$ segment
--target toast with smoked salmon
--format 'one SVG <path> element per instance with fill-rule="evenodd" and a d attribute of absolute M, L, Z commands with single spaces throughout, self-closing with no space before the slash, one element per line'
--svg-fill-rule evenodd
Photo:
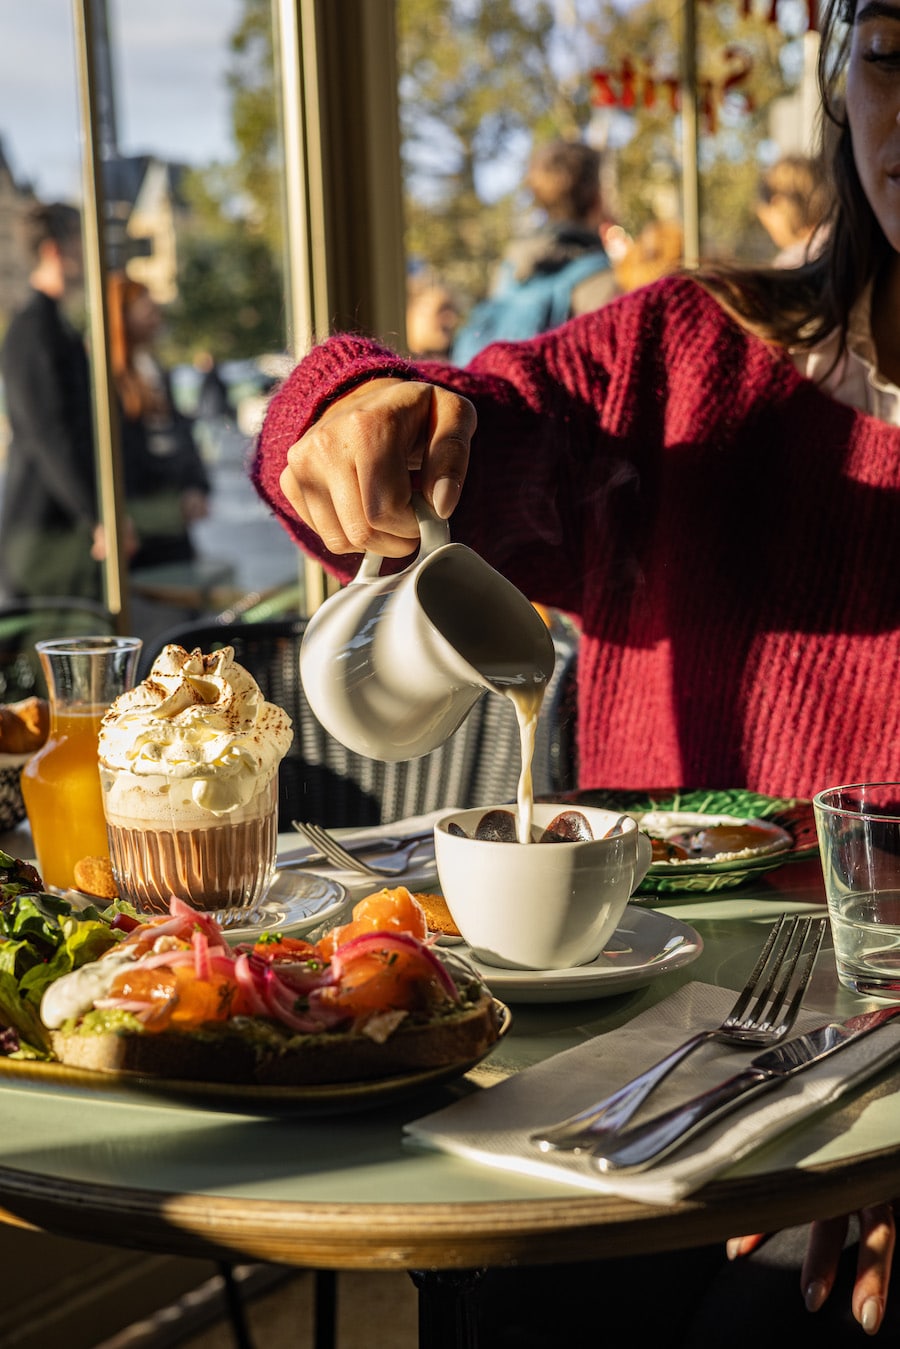
<path fill-rule="evenodd" d="M 173 899 L 169 916 L 140 923 L 98 960 L 55 982 L 45 991 L 40 1009 L 56 1059 L 71 1066 L 180 1080 L 267 1085 L 319 1085 L 372 1080 L 478 1061 L 499 1037 L 499 1007 L 471 968 L 449 955 L 439 958 L 428 943 L 424 912 L 403 887 L 368 897 L 355 907 L 351 922 L 328 932 L 317 943 L 268 933 L 252 944 L 230 948 L 214 920 Z"/>

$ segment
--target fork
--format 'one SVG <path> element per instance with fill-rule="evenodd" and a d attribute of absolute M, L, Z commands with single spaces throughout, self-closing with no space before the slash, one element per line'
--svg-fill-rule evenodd
<path fill-rule="evenodd" d="M 403 874 L 407 869 L 409 857 L 424 841 L 420 838 L 412 839 L 409 843 L 393 852 L 390 858 L 381 861 L 369 863 L 350 852 L 329 832 L 317 824 L 292 820 L 293 828 L 303 836 L 337 868 L 380 879 Z"/>
<path fill-rule="evenodd" d="M 783 916 L 771 929 L 751 974 L 727 1016 L 718 1027 L 697 1033 L 649 1069 L 606 1098 L 556 1124 L 537 1130 L 529 1139 L 543 1152 L 562 1150 L 581 1152 L 595 1147 L 599 1138 L 618 1131 L 629 1121 L 646 1098 L 678 1064 L 702 1044 L 713 1041 L 749 1048 L 773 1045 L 786 1036 L 796 1020 L 825 931 L 826 920 Z"/>

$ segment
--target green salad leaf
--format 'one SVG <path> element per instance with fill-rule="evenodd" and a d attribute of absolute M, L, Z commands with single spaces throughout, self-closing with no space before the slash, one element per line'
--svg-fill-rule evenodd
<path fill-rule="evenodd" d="M 48 985 L 63 975 L 97 959 L 120 940 L 124 934 L 109 926 L 116 913 L 101 913 L 92 905 L 76 911 L 66 899 L 45 893 L 19 895 L 0 910 L 0 1025 L 18 1037 L 18 1047 L 11 1051 L 25 1057 L 50 1057 L 50 1037 L 40 1018 L 40 1002 Z"/>
<path fill-rule="evenodd" d="M 50 1034 L 41 1020 L 38 1007 L 20 992 L 15 978 L 5 970 L 0 970 L 0 1024 L 16 1032 L 19 1045 L 14 1052 L 17 1057 L 40 1058 L 50 1057 Z"/>

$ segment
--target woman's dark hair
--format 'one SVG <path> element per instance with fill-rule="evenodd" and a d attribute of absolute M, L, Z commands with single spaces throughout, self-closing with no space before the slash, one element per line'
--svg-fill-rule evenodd
<path fill-rule="evenodd" d="M 834 196 L 823 226 L 825 233 L 821 252 L 797 269 L 704 267 L 696 278 L 747 326 L 762 337 L 787 347 L 813 347 L 836 329 L 845 337 L 852 307 L 867 284 L 876 277 L 892 249 L 875 217 L 859 179 L 841 89 L 849 53 L 856 0 L 829 0 L 824 12 L 818 62 L 818 75 L 823 107 L 823 154 L 827 157 Z"/>

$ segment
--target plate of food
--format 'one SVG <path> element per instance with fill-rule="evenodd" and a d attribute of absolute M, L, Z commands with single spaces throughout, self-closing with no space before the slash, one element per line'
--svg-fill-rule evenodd
<path fill-rule="evenodd" d="M 796 798 L 776 798 L 738 789 L 709 791 L 586 791 L 575 794 L 574 801 L 623 811 L 634 816 L 643 832 L 647 833 L 654 845 L 654 859 L 636 894 L 714 893 L 737 887 L 762 873 L 818 854 L 812 801 Z"/>
<path fill-rule="evenodd" d="M 144 919 L 119 901 L 105 908 L 75 907 L 64 897 L 41 892 L 16 894 L 0 911 L 0 1080 L 24 1080 L 53 1089 L 125 1090 L 255 1112 L 277 1107 L 306 1113 L 366 1108 L 459 1077 L 482 1060 L 510 1027 L 510 1015 L 469 964 L 430 948 L 423 912 L 403 886 L 361 900 L 348 923 L 325 929 L 315 942 L 268 929 L 236 944 L 228 939 L 214 919 L 173 898 L 168 914 Z"/>

